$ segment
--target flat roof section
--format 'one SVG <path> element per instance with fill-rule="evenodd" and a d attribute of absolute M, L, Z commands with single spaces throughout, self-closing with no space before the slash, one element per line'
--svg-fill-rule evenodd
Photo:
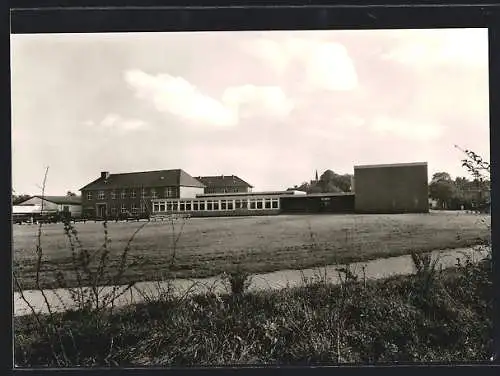
<path fill-rule="evenodd" d="M 354 166 L 354 169 L 373 168 L 387 168 L 398 167 L 419 166 L 427 166 L 427 162 L 414 162 L 412 163 L 403 163 L 385 164 L 365 165 L 360 165 Z"/>
<path fill-rule="evenodd" d="M 273 196 L 294 195 L 305 196 L 306 194 L 305 192 L 297 193 L 300 191 L 264 191 L 260 192 L 235 192 L 219 193 L 215 193 L 197 194 L 196 197 L 198 198 L 221 197 L 247 196 Z"/>

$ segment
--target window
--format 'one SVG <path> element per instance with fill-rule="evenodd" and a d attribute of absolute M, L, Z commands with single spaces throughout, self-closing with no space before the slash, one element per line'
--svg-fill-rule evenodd
<path fill-rule="evenodd" d="M 159 211 L 161 212 L 165 212 L 166 206 L 165 202 L 163 201 L 159 203 Z"/>
<path fill-rule="evenodd" d="M 179 202 L 175 201 L 176 202 L 173 202 L 172 210 L 174 211 L 178 211 L 179 209 Z"/>
<path fill-rule="evenodd" d="M 271 209 L 272 206 L 271 201 L 272 203 L 271 199 L 265 199 L 265 209 Z"/>
<path fill-rule="evenodd" d="M 142 199 L 146 198 L 146 189 L 143 188 L 141 192 L 141 198 L 144 198 Z"/>
<path fill-rule="evenodd" d="M 274 209 L 278 209 L 279 207 L 279 199 L 273 199 L 272 202 L 272 208 Z"/>
<path fill-rule="evenodd" d="M 170 202 L 167 202 L 167 211 L 171 211 L 173 210 L 173 206 L 172 202 L 168 201 Z"/>
<path fill-rule="evenodd" d="M 191 202 L 186 202 L 186 211 L 191 211 Z"/>
<path fill-rule="evenodd" d="M 113 191 L 111 191 L 110 195 L 112 200 L 115 200 L 116 198 L 116 193 L 113 189 Z"/>
<path fill-rule="evenodd" d="M 139 211 L 138 210 L 136 203 L 132 203 L 131 206 L 131 211 L 134 215 L 135 214 Z"/>
<path fill-rule="evenodd" d="M 215 210 L 219 210 L 219 201 L 217 200 L 216 199 L 213 203 L 213 209 Z"/>
<path fill-rule="evenodd" d="M 207 200 L 206 203 L 206 208 L 208 209 L 205 209 L 209 211 L 213 210 L 213 201 L 211 200 Z"/>
<path fill-rule="evenodd" d="M 121 199 L 125 199 L 126 197 L 126 190 L 122 190 L 121 193 Z"/>
<path fill-rule="evenodd" d="M 131 190 L 130 195 L 131 198 L 136 198 L 136 191 L 135 190 Z"/>
<path fill-rule="evenodd" d="M 227 203 L 227 210 L 233 210 L 233 201 L 231 200 L 230 199 Z"/>
<path fill-rule="evenodd" d="M 87 192 L 87 200 L 92 200 L 92 192 Z"/>
<path fill-rule="evenodd" d="M 193 211 L 198 211 L 199 209 L 199 202 L 197 201 L 193 201 Z"/>
<path fill-rule="evenodd" d="M 175 197 L 175 188 L 171 187 L 166 187 L 165 190 L 165 197 L 167 198 L 171 198 Z"/>
<path fill-rule="evenodd" d="M 99 191 L 98 194 L 98 198 L 99 200 L 103 200 L 105 198 L 105 194 L 104 191 Z"/>
<path fill-rule="evenodd" d="M 115 206 L 112 206 L 111 209 L 111 213 L 113 216 L 116 215 L 116 211 L 117 211 Z"/>
<path fill-rule="evenodd" d="M 152 199 L 156 199 L 157 197 L 157 193 L 155 189 L 151 189 L 151 193 Z"/>
<path fill-rule="evenodd" d="M 153 212 L 158 212 L 159 210 L 159 204 L 155 202 L 154 204 L 153 202 Z"/>
<path fill-rule="evenodd" d="M 205 201 L 200 201 L 199 205 L 199 209 L 200 211 L 204 211 L 206 206 L 206 205 Z"/>
<path fill-rule="evenodd" d="M 125 204 L 122 204 L 121 207 L 121 213 L 127 213 L 127 209 Z"/>
<path fill-rule="evenodd" d="M 250 199 L 250 209 L 252 210 L 256 209 L 256 200 L 254 199 Z"/>
<path fill-rule="evenodd" d="M 235 209 L 240 209 L 242 205 L 241 204 L 241 200 L 235 200 Z"/>
<path fill-rule="evenodd" d="M 259 199 L 255 201 L 257 201 L 257 209 L 263 209 L 263 199 Z"/>
<path fill-rule="evenodd" d="M 242 200 L 241 203 L 241 208 L 243 209 L 247 209 L 248 207 L 248 200 L 246 199 L 244 200 Z"/>
<path fill-rule="evenodd" d="M 227 205 L 226 200 L 222 200 L 220 201 L 221 209 L 221 210 L 225 210 L 227 209 Z"/>
<path fill-rule="evenodd" d="M 180 202 L 180 206 L 179 211 L 185 211 L 185 202 Z"/>

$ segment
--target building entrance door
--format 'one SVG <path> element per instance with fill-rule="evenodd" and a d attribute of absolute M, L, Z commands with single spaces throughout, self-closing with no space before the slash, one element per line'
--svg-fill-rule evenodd
<path fill-rule="evenodd" d="M 101 218 L 107 217 L 106 216 L 106 204 L 96 204 L 96 208 L 97 216 Z"/>

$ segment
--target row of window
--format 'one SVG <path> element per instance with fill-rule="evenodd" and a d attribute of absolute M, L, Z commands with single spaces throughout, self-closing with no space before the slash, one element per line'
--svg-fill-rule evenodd
<path fill-rule="evenodd" d="M 138 212 L 145 213 L 146 212 L 146 208 L 145 204 L 141 204 L 139 209 L 139 207 L 135 204 L 133 204 L 129 207 L 123 203 L 119 209 L 121 213 L 126 213 L 131 212 L 129 213 L 135 214 L 140 213 Z M 111 215 L 116 215 L 118 212 L 118 207 L 114 206 L 111 206 L 110 211 Z"/>
<path fill-rule="evenodd" d="M 129 190 L 128 192 L 125 190 L 120 190 L 119 194 L 115 191 L 109 192 L 109 197 L 113 200 L 118 198 L 125 199 L 127 198 L 127 192 L 129 198 L 136 198 L 137 194 L 136 190 Z M 172 187 L 168 187 L 164 189 L 164 197 L 167 198 L 176 197 L 177 193 L 177 189 Z M 106 191 L 101 190 L 97 192 L 96 198 L 99 200 L 103 200 L 106 199 Z M 155 199 L 159 198 L 159 192 L 152 188 L 150 191 L 151 198 Z M 87 200 L 93 200 L 95 192 L 88 191 L 86 195 Z M 147 189 L 141 189 L 141 198 L 147 198 Z"/>
<path fill-rule="evenodd" d="M 153 202 L 153 213 L 164 212 L 204 211 L 229 211 L 241 209 L 260 210 L 279 209 L 279 199 L 263 198 L 257 198 L 253 199 L 243 199 L 227 200 L 223 199 L 217 200 L 172 200 Z"/>

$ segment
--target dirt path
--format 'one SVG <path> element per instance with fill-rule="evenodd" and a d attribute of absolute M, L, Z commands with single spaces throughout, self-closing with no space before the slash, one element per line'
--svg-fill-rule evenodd
<path fill-rule="evenodd" d="M 315 268 L 300 270 L 283 270 L 276 272 L 254 275 L 249 289 L 253 291 L 272 289 L 279 289 L 303 285 L 304 279 L 308 279 L 323 275 L 332 283 L 339 283 L 338 265 L 332 265 L 321 268 Z M 351 271 L 360 278 L 375 279 L 381 279 L 396 275 L 406 275 L 415 273 L 411 256 L 406 255 L 350 264 Z M 182 295 L 212 291 L 219 293 L 227 292 L 227 288 L 219 276 L 202 279 L 177 279 L 169 282 L 174 294 Z M 170 286 L 167 282 L 139 282 L 129 291 L 118 298 L 114 306 L 123 306 L 144 301 L 145 297 L 153 298 Z M 463 248 L 459 249 L 432 252 L 433 257 L 439 257 L 439 264 L 444 268 L 453 267 L 459 258 L 463 262 L 468 256 L 477 261 L 485 257 L 484 252 L 480 252 L 474 248 Z M 75 306 L 68 290 L 58 289 L 56 290 L 47 290 L 46 295 L 53 311 L 63 311 Z M 23 292 L 30 303 L 37 311 L 48 313 L 41 291 L 27 290 Z M 14 296 L 14 314 L 17 316 L 31 313 L 30 309 L 21 298 L 20 293 L 16 292 Z M 114 286 L 107 286 L 102 288 L 102 295 L 108 294 Z M 119 291 L 124 288 L 119 286 Z"/>

